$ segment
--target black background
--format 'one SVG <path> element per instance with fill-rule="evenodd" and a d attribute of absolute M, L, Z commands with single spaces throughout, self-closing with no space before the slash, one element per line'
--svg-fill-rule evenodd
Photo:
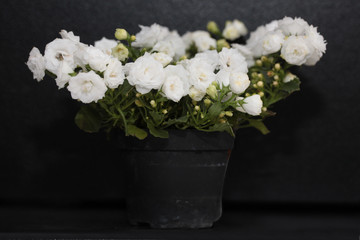
<path fill-rule="evenodd" d="M 102 134 L 85 134 L 74 125 L 73 118 L 79 106 L 65 89 L 58 91 L 54 81 L 49 79 L 37 83 L 25 64 L 30 50 L 34 45 L 43 52 L 46 44 L 56 38 L 61 29 L 71 30 L 81 37 L 81 41 L 90 44 L 104 36 L 112 38 L 116 27 L 126 28 L 131 34 L 139 31 L 138 24 L 149 25 L 155 22 L 178 30 L 181 34 L 188 30 L 205 29 L 207 21 L 214 20 L 221 24 L 227 20 L 236 18 L 244 21 L 251 32 L 259 25 L 286 16 L 298 16 L 317 26 L 328 42 L 326 54 L 315 67 L 303 67 L 297 73 L 302 79 L 302 90 L 276 106 L 277 116 L 266 121 L 272 132 L 265 137 L 253 129 L 242 130 L 238 132 L 225 183 L 224 198 L 226 202 L 310 204 L 329 204 L 360 205 L 360 161 L 359 157 L 360 81 L 359 77 L 360 1 L 349 1 L 289 1 L 283 0 L 261 1 L 225 1 L 221 0 L 195 1 L 171 1 L 109 0 L 105 1 L 83 0 L 72 1 L 68 0 L 28 1 L 2 1 L 0 13 L 1 29 L 0 131 L 0 202 L 11 203 L 35 203 L 44 204 L 61 203 L 114 202 L 123 200 L 122 153 L 111 145 Z"/>

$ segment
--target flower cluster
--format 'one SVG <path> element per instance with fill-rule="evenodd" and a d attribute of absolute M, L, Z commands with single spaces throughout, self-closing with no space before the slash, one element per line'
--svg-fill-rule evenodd
<path fill-rule="evenodd" d="M 159 137 L 168 137 L 167 128 L 193 128 L 203 131 L 226 131 L 233 135 L 235 129 L 252 126 L 264 133 L 269 132 L 261 121 L 274 113 L 268 109 L 275 103 L 298 89 L 300 83 L 298 78 L 290 72 L 291 65 L 314 65 L 322 56 L 325 51 L 326 43 L 315 27 L 310 25 L 302 19 L 285 17 L 284 19 L 272 22 L 255 30 L 245 44 L 241 42 L 248 31 L 244 23 L 238 20 L 227 21 L 222 32 L 215 22 L 208 22 L 207 31 L 200 30 L 186 33 L 181 36 L 176 30 L 171 31 L 166 27 L 155 24 L 148 26 L 140 26 L 141 31 L 132 36 L 124 29 L 116 29 L 115 40 L 103 38 L 92 45 L 83 44 L 73 32 L 61 31 L 61 36 L 46 45 L 44 55 L 35 47 L 31 50 L 27 65 L 39 82 L 46 74 L 54 78 L 58 88 L 67 88 L 72 98 L 80 101 L 84 104 L 75 118 L 76 124 L 82 129 L 88 132 L 95 132 L 102 128 L 108 131 L 114 128 L 123 129 L 127 135 L 132 135 L 142 139 L 148 135 L 146 129 L 153 135 Z"/>

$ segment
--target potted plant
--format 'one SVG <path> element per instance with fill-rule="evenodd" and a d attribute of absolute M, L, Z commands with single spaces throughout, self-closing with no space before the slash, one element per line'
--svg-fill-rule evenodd
<path fill-rule="evenodd" d="M 326 43 L 315 27 L 300 18 L 286 17 L 261 26 L 251 33 L 245 44 L 241 44 L 248 30 L 240 20 L 227 21 L 222 32 L 215 22 L 208 22 L 207 31 L 186 32 L 183 36 L 160 25 L 140 26 L 141 31 L 132 36 L 124 29 L 116 29 L 115 36 L 117 40 L 101 39 L 92 46 L 80 42 L 80 38 L 73 33 L 62 30 L 59 37 L 46 45 L 44 57 L 35 46 L 31 51 L 27 64 L 37 80 L 41 81 L 46 74 L 54 78 L 59 89 L 67 88 L 72 98 L 84 103 L 74 119 L 77 126 L 86 132 L 105 131 L 109 133 L 120 130 L 113 143 L 127 155 L 128 191 L 127 198 L 129 219 L 132 224 L 147 223 L 156 228 L 199 228 L 210 227 L 221 215 L 221 199 L 223 182 L 236 131 L 241 128 L 254 127 L 264 134 L 269 132 L 262 120 L 274 115 L 273 105 L 299 89 L 300 79 L 291 72 L 292 66 L 315 65 L 325 52 Z"/>

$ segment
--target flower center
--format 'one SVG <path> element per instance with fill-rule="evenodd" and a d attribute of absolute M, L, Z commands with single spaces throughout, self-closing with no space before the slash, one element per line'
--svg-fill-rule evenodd
<path fill-rule="evenodd" d="M 82 91 L 86 93 L 87 93 L 91 91 L 93 87 L 93 83 L 89 81 L 87 81 L 83 84 Z"/>

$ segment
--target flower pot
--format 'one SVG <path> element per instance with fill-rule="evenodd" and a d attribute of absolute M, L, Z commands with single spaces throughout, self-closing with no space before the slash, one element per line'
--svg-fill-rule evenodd
<path fill-rule="evenodd" d="M 222 213 L 222 192 L 224 179 L 231 150 L 235 139 L 226 133 L 215 132 L 209 133 L 192 130 L 174 130 L 169 132 L 170 137 L 165 139 L 149 137 L 141 141 L 134 138 L 121 138 L 122 149 L 126 149 L 127 171 L 127 194 L 126 198 L 128 218 L 132 225 L 148 224 L 153 228 L 207 228 L 212 226 L 220 217 Z"/>

